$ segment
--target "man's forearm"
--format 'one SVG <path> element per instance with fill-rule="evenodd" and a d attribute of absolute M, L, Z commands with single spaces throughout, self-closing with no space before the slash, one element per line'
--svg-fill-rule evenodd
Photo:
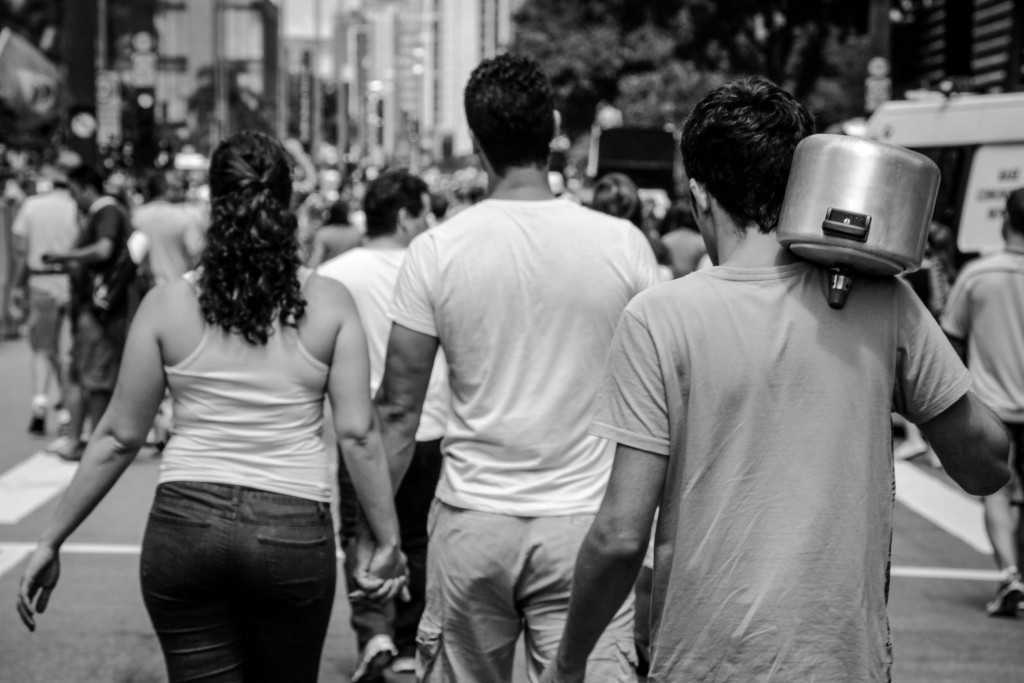
<path fill-rule="evenodd" d="M 588 657 L 600 637 L 632 590 L 643 559 L 645 548 L 620 548 L 602 538 L 601 533 L 592 527 L 581 547 L 576 563 L 568 618 L 555 663 L 556 669 L 570 680 L 582 680 Z"/>
<path fill-rule="evenodd" d="M 393 487 L 396 492 L 408 469 L 415 451 L 415 435 L 419 425 L 420 411 L 409 408 L 403 408 L 390 403 L 385 400 L 378 400 L 377 409 L 384 448 L 388 458 L 389 470 Z"/>
<path fill-rule="evenodd" d="M 73 263 L 81 265 L 91 265 L 104 262 L 110 259 L 113 249 L 112 243 L 107 239 L 103 239 L 83 247 L 79 247 L 62 254 L 50 254 L 48 260 L 52 262 L 63 263 Z"/>

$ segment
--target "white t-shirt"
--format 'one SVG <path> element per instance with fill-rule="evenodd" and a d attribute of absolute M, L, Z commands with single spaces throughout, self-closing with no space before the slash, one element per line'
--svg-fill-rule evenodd
<path fill-rule="evenodd" d="M 438 337 L 448 360 L 453 409 L 444 440 L 445 465 L 436 496 L 446 503 L 461 508 L 519 516 L 556 516 L 596 512 L 604 493 L 613 455 L 608 441 L 587 434 L 595 399 L 616 323 L 625 305 L 637 293 L 658 282 L 657 265 L 647 240 L 633 224 L 555 198 L 547 201 L 484 200 L 420 236 L 412 243 L 397 283 L 391 316 L 395 322 L 418 332 Z"/>
<path fill-rule="evenodd" d="M 27 266 L 33 270 L 47 270 L 48 266 L 42 263 L 42 255 L 48 253 L 66 253 L 73 248 L 79 235 L 78 208 L 70 193 L 64 189 L 56 189 L 46 193 L 30 197 L 25 200 L 17 214 L 12 226 L 12 233 L 27 240 Z M 69 300 L 70 286 L 67 274 L 51 275 L 31 275 L 29 287 L 45 292 L 64 304 Z"/>
<path fill-rule="evenodd" d="M 353 296 L 363 325 L 369 349 L 371 394 L 376 394 L 384 372 L 387 345 L 392 323 L 386 312 L 395 288 L 395 283 L 406 254 L 405 249 L 376 249 L 359 247 L 345 252 L 319 267 L 318 274 L 336 280 L 344 285 Z M 444 434 L 449 411 L 450 396 L 447 379 L 447 368 L 443 351 L 438 350 L 416 436 L 417 441 L 439 440 Z"/>
<path fill-rule="evenodd" d="M 194 212 L 183 204 L 177 204 L 162 200 L 155 200 L 139 207 L 133 212 L 132 223 L 134 228 L 149 238 L 148 250 L 150 269 L 157 285 L 176 280 L 194 267 L 204 243 L 204 231 Z"/>

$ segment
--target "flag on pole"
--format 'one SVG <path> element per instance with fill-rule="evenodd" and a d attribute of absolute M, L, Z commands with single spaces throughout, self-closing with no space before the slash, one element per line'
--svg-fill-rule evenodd
<path fill-rule="evenodd" d="M 12 114 L 14 126 L 20 131 L 29 131 L 54 120 L 59 116 L 60 74 L 55 65 L 27 39 L 6 27 L 0 30 L 0 104 Z"/>

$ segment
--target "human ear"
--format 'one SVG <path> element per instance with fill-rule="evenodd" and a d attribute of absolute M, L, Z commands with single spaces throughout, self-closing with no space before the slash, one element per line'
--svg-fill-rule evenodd
<path fill-rule="evenodd" d="M 710 199 L 708 194 L 704 185 L 690 178 L 689 183 L 690 192 L 693 198 L 693 206 L 702 213 L 707 213 L 710 209 Z"/>

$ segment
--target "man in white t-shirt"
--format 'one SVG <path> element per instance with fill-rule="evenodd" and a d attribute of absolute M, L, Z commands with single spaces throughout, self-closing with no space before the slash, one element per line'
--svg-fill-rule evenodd
<path fill-rule="evenodd" d="M 507 54 L 483 62 L 472 73 L 464 95 L 468 124 L 489 179 L 489 196 L 413 241 L 396 285 L 386 367 L 377 401 L 393 475 L 400 479 L 412 454 L 414 435 L 436 350 L 441 346 L 448 360 L 453 411 L 443 440 L 444 466 L 430 520 L 426 608 L 419 627 L 417 672 L 425 681 L 510 681 L 516 640 L 523 631 L 529 669 L 536 677 L 555 652 L 564 625 L 575 555 L 604 493 L 612 456 L 608 441 L 586 434 L 600 377 L 618 316 L 631 298 L 657 281 L 657 267 L 646 239 L 632 224 L 554 197 L 547 183 L 547 156 L 555 119 L 551 86 L 535 61 Z M 593 681 L 635 681 L 631 604 L 623 606 L 591 659 Z"/>
<path fill-rule="evenodd" d="M 19 209 L 12 227 L 19 253 L 17 285 L 26 291 L 29 304 L 29 340 L 32 352 L 31 366 L 33 394 L 29 432 L 36 435 L 45 435 L 51 380 L 56 383 L 60 404 L 64 397 L 62 373 L 59 350 L 61 334 L 70 301 L 70 284 L 68 274 L 62 269 L 42 262 L 43 253 L 68 251 L 74 246 L 79 234 L 78 207 L 69 191 L 66 176 L 63 171 L 49 166 L 42 170 L 53 184 L 52 190 L 27 198 Z"/>
<path fill-rule="evenodd" d="M 435 359 L 422 414 L 415 437 L 416 445 L 410 468 L 397 491 L 395 504 L 399 517 L 402 548 L 410 570 L 410 600 L 387 605 L 365 600 L 352 601 L 352 621 L 361 654 L 359 666 L 352 677 L 353 683 L 382 680 L 381 673 L 394 657 L 394 671 L 412 671 L 416 647 L 416 632 L 425 597 L 427 536 L 427 518 L 441 469 L 441 442 L 448 413 L 447 369 L 442 352 Z M 375 392 L 381 381 L 391 325 L 387 312 L 408 244 L 429 226 L 430 198 L 427 184 L 405 170 L 389 170 L 370 182 L 363 202 L 367 230 L 364 244 L 325 262 L 317 271 L 344 284 L 355 300 L 368 342 L 371 392 Z M 359 588 L 351 582 L 357 559 L 354 547 L 358 507 L 353 486 L 344 465 L 340 463 L 341 535 L 346 554 L 346 577 L 351 591 Z"/>
<path fill-rule="evenodd" d="M 181 180 L 175 171 L 158 170 L 147 178 L 145 187 L 147 199 L 146 203 L 134 210 L 131 217 L 133 228 L 148 238 L 146 262 L 154 284 L 159 285 L 176 280 L 195 267 L 204 243 L 204 229 L 194 211 L 181 202 L 182 196 Z"/>

